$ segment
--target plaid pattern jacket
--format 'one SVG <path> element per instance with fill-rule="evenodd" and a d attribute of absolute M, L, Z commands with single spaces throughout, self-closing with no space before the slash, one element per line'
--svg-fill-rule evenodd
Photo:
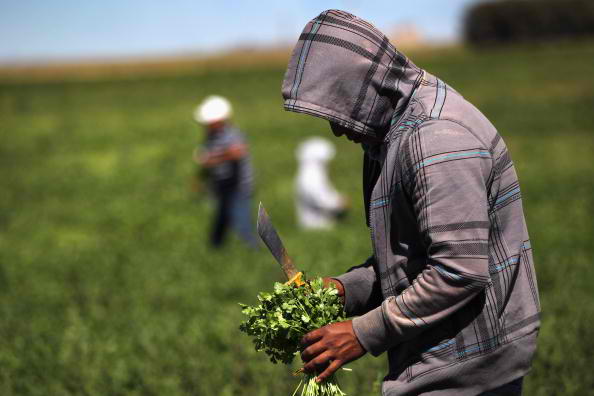
<path fill-rule="evenodd" d="M 364 163 L 364 193 L 374 254 L 364 263 L 337 277 L 345 286 L 345 308 L 352 317 L 355 333 L 366 350 L 376 356 L 388 351 L 389 370 L 382 387 L 384 395 L 475 395 L 502 385 L 528 373 L 535 348 L 539 324 L 540 306 L 530 243 L 524 218 L 517 175 L 505 143 L 490 122 L 458 93 L 444 82 L 419 68 L 394 48 L 385 36 L 368 22 L 343 11 L 329 9 L 307 24 L 294 50 L 282 85 L 286 110 L 313 115 L 335 122 L 360 133 L 380 138 L 382 143 L 367 148 Z"/>

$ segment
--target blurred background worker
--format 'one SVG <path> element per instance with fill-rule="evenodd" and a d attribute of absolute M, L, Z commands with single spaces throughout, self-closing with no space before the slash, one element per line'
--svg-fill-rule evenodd
<path fill-rule="evenodd" d="M 209 96 L 197 107 L 194 113 L 195 120 L 206 128 L 206 138 L 202 146 L 197 148 L 194 152 L 194 160 L 202 167 L 216 206 L 216 210 L 210 232 L 210 242 L 213 247 L 222 247 L 230 227 L 234 228 L 242 239 L 251 247 L 257 246 L 250 215 L 253 177 L 247 143 L 242 133 L 229 122 L 232 112 L 232 107 L 228 100 L 219 96 Z"/>
<path fill-rule="evenodd" d="M 348 200 L 335 189 L 329 180 L 327 167 L 328 163 L 335 155 L 335 149 L 332 143 L 325 139 L 318 137 L 311 137 L 299 145 L 296 153 L 299 164 L 296 182 L 296 205 L 297 219 L 300 226 L 311 229 L 327 229 L 332 227 L 338 218 L 342 217 L 346 213 Z"/>

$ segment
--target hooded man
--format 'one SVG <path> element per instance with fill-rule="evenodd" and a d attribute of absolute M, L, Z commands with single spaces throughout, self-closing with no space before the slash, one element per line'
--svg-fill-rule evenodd
<path fill-rule="evenodd" d="M 472 105 L 446 83 L 415 65 L 392 45 L 384 35 L 368 22 L 346 12 L 329 9 L 307 24 L 294 50 L 282 87 L 285 110 L 308 114 L 328 120 L 335 136 L 343 135 L 364 147 L 363 191 L 373 250 L 371 257 L 346 273 L 325 281 L 335 283 L 344 299 L 346 313 L 356 318 L 310 332 L 302 339 L 304 370 L 317 373 L 322 381 L 342 365 L 369 352 L 375 357 L 387 351 L 389 370 L 382 387 L 384 395 L 434 395 L 521 394 L 523 377 L 528 373 L 535 350 L 540 320 L 540 307 L 531 249 L 523 212 L 517 175 L 504 141 L 490 122 Z"/>
<path fill-rule="evenodd" d="M 302 227 L 308 229 L 328 229 L 334 226 L 336 220 L 345 213 L 348 201 L 334 188 L 329 179 L 327 169 L 328 162 L 335 156 L 335 149 L 332 143 L 325 139 L 318 137 L 311 137 L 300 144 L 296 152 L 299 165 L 296 180 L 296 207 L 298 223 Z"/>

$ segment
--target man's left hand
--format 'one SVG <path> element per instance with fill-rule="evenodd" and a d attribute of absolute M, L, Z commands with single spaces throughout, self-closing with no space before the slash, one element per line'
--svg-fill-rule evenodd
<path fill-rule="evenodd" d="M 354 333 L 352 325 L 352 321 L 347 321 L 334 323 L 308 333 L 301 339 L 301 344 L 304 349 L 300 356 L 304 363 L 303 371 L 310 373 L 318 373 L 318 382 L 324 381 L 343 365 L 359 358 L 365 354 L 366 352 Z"/>

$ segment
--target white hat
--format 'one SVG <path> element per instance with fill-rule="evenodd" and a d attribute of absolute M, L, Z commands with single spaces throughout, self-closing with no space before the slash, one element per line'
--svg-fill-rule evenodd
<path fill-rule="evenodd" d="M 335 149 L 333 144 L 329 141 L 320 137 L 310 137 L 300 144 L 296 152 L 298 160 L 302 162 L 329 162 L 335 155 Z"/>
<path fill-rule="evenodd" d="M 228 119 L 231 116 L 232 110 L 230 102 L 226 99 L 220 96 L 213 95 L 206 98 L 194 111 L 194 118 L 198 123 L 207 124 Z"/>

